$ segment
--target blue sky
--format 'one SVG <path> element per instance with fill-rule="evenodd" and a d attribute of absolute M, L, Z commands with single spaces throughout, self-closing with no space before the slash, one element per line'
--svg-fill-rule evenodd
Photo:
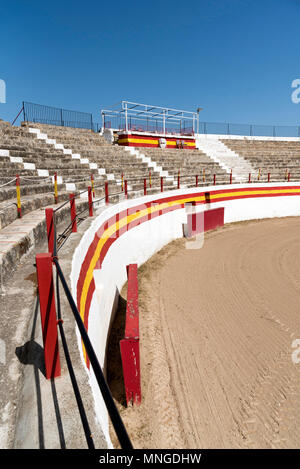
<path fill-rule="evenodd" d="M 11 121 L 17 113 L 23 100 L 93 113 L 95 122 L 100 121 L 100 109 L 111 105 L 122 99 L 195 111 L 198 106 L 203 107 L 201 121 L 220 122 L 300 125 L 300 106 L 291 102 L 292 81 L 300 77 L 299 43 L 300 19 L 300 0 L 188 0 L 179 2 L 154 0 L 146 2 L 136 1 L 60 1 L 44 2 L 33 0 L 11 0 L 1 4 L 0 37 L 1 50 L 0 78 L 6 82 L 7 95 L 5 104 L 0 104 L 0 118 Z"/>

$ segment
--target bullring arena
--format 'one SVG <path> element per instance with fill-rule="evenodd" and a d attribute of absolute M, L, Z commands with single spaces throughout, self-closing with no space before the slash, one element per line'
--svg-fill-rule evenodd
<path fill-rule="evenodd" d="M 102 110 L 102 127 L 92 125 L 74 126 L 74 117 L 61 120 L 48 116 L 53 111 L 24 102 L 22 123 L 18 126 L 0 120 L 0 164 L 1 330 L 5 332 L 1 345 L 1 448 L 7 448 L 277 448 L 299 448 L 300 321 L 299 317 L 300 141 L 298 129 L 290 136 L 277 135 L 275 127 L 261 129 L 250 126 L 246 135 L 227 125 L 214 128 L 200 122 L 198 113 L 122 101 L 120 110 Z"/>

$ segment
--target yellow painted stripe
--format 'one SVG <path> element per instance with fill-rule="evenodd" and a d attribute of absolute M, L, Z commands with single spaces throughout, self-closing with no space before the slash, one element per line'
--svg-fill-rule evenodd
<path fill-rule="evenodd" d="M 85 277 L 84 283 L 82 289 L 80 301 L 80 314 L 83 321 L 84 319 L 85 305 L 90 284 L 93 278 L 93 272 L 100 255 L 102 249 L 106 241 L 119 230 L 133 221 L 148 215 L 173 206 L 195 201 L 196 202 L 205 201 L 205 194 L 197 196 L 187 197 L 168 202 L 164 202 L 144 209 L 130 215 L 124 217 L 120 220 L 113 224 L 103 232 L 103 234 L 99 240 Z M 288 189 L 283 189 L 263 190 L 261 189 L 256 191 L 244 190 L 211 194 L 210 198 L 215 200 L 223 198 L 237 197 L 249 195 L 276 194 L 286 194 L 291 192 L 300 194 L 300 188 Z M 84 355 L 86 359 L 85 349 L 84 351 Z"/>
<path fill-rule="evenodd" d="M 21 208 L 21 204 L 20 191 L 20 186 L 16 186 L 17 198 L 17 208 Z"/>
<path fill-rule="evenodd" d="M 145 139 L 133 138 L 130 137 L 126 138 L 120 139 L 119 138 L 118 143 L 135 143 L 150 144 L 157 145 L 159 144 L 159 140 L 153 139 Z M 166 139 L 167 141 L 167 145 L 169 145 L 176 146 L 177 142 L 175 141 Z M 185 145 L 190 146 L 195 146 L 195 142 L 190 142 L 186 140 L 185 143 Z"/>

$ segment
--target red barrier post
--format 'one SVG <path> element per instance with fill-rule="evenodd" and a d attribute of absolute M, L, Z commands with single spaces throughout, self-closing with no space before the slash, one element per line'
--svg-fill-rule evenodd
<path fill-rule="evenodd" d="M 288 174 L 288 182 L 290 182 L 290 171 Z"/>
<path fill-rule="evenodd" d="M 249 173 L 248 183 L 251 183 L 251 173 Z"/>
<path fill-rule="evenodd" d="M 148 195 L 147 194 L 147 180 L 148 179 L 144 178 L 144 196 Z"/>
<path fill-rule="evenodd" d="M 196 175 L 196 187 L 198 187 L 198 175 Z"/>
<path fill-rule="evenodd" d="M 91 177 L 91 186 L 92 190 L 93 198 L 95 198 L 95 194 L 94 181 L 94 176 L 92 172 Z"/>
<path fill-rule="evenodd" d="M 72 228 L 72 232 L 75 233 L 77 232 L 77 228 L 76 211 L 75 198 L 75 194 L 71 193 L 72 194 L 69 194 L 70 203 L 71 217 Z"/>
<path fill-rule="evenodd" d="M 180 188 L 180 171 L 178 171 L 177 186 L 179 190 Z"/>
<path fill-rule="evenodd" d="M 161 177 L 161 192 L 163 192 L 164 188 L 163 183 L 164 185 L 163 178 L 164 177 Z"/>
<path fill-rule="evenodd" d="M 213 179 L 213 184 L 216 185 L 216 174 L 212 175 L 214 176 Z"/>
<path fill-rule="evenodd" d="M 123 193 L 124 190 L 124 174 L 122 171 L 121 178 L 121 189 Z"/>
<path fill-rule="evenodd" d="M 128 198 L 128 189 L 127 180 L 125 180 L 124 183 L 125 193 L 125 197 Z"/>
<path fill-rule="evenodd" d="M 54 236 L 55 232 L 54 227 L 54 212 L 52 208 L 46 208 L 45 210 L 46 224 L 47 231 L 48 247 L 48 252 L 52 254 L 53 254 L 54 248 Z"/>
<path fill-rule="evenodd" d="M 132 264 L 127 267 L 128 285 L 126 314 L 125 335 L 124 339 L 120 341 L 120 347 L 122 362 L 125 390 L 127 405 L 131 402 L 138 405 L 141 403 L 141 387 L 140 364 L 139 339 L 139 319 L 138 296 L 138 287 L 137 264 Z"/>
<path fill-rule="evenodd" d="M 54 286 L 52 266 L 52 254 L 50 253 L 36 255 L 37 280 L 38 284 L 40 310 L 41 316 L 42 330 L 44 349 L 44 353 L 46 376 L 47 379 L 55 378 L 61 375 L 61 371 L 58 344 L 57 322 L 54 291 Z"/>
<path fill-rule="evenodd" d="M 17 206 L 18 218 L 22 218 L 21 202 L 20 189 L 20 176 L 18 175 L 16 175 L 16 183 L 17 201 Z"/>
<path fill-rule="evenodd" d="M 230 174 L 230 184 L 232 184 L 232 171 Z"/>
<path fill-rule="evenodd" d="M 93 210 L 92 193 L 92 188 L 90 185 L 88 188 L 88 198 L 89 212 L 89 216 L 92 217 L 93 215 Z"/>
<path fill-rule="evenodd" d="M 270 181 L 270 172 L 268 172 L 268 184 Z"/>
<path fill-rule="evenodd" d="M 106 181 L 105 184 L 105 203 L 108 204 L 109 204 L 109 192 L 108 181 Z"/>

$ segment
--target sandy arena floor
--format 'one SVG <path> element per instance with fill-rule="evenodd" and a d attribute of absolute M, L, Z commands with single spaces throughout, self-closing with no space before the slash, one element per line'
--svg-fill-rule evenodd
<path fill-rule="evenodd" d="M 185 250 L 185 240 L 174 241 L 139 268 L 142 393 L 142 405 L 138 408 L 125 408 L 118 345 L 124 322 L 125 303 L 123 299 L 114 327 L 109 346 L 108 376 L 111 388 L 131 437 L 135 448 L 300 448 L 300 365 L 292 362 L 293 341 L 300 338 L 300 218 L 286 218 L 228 225 L 206 235 L 203 248 L 198 250 Z M 112 434 L 113 443 L 117 446 L 116 440 Z M 300 359 L 300 340 L 298 347 Z"/>

